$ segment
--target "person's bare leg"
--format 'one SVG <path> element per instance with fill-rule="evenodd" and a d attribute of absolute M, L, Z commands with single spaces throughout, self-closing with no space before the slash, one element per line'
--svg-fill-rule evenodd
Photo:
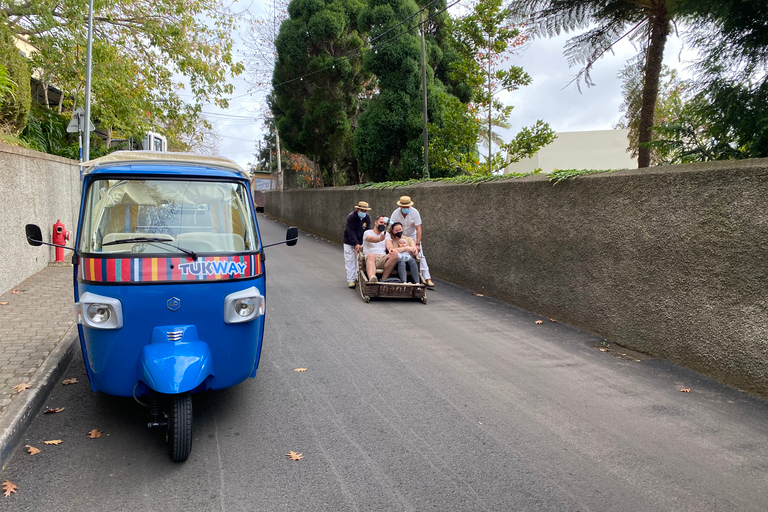
<path fill-rule="evenodd" d="M 387 279 L 396 265 L 398 260 L 398 256 L 396 252 L 389 253 L 383 269 L 382 280 Z"/>
<path fill-rule="evenodd" d="M 376 267 L 375 262 L 376 254 L 369 254 L 366 258 L 366 267 L 367 275 L 369 280 L 376 275 Z"/>

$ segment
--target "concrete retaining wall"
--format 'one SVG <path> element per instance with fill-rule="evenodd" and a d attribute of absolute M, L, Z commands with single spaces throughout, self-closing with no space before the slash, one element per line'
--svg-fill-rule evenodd
<path fill-rule="evenodd" d="M 369 201 L 375 214 L 390 215 L 400 195 L 411 195 L 423 218 L 424 247 L 433 276 L 604 336 L 620 345 L 670 360 L 735 386 L 768 396 L 768 159 L 624 171 L 584 176 L 554 186 L 541 176 L 475 185 L 447 185 L 427 184 L 391 190 L 357 190 L 351 187 L 266 193 L 266 214 L 340 243 L 346 215 L 359 200 Z M 345 281 L 340 252 L 339 281 Z"/>
<path fill-rule="evenodd" d="M 54 249 L 50 247 L 32 247 L 27 244 L 24 234 L 24 227 L 28 222 L 40 225 L 46 242 L 51 242 L 52 225 L 60 219 L 70 231 L 75 231 L 80 201 L 79 167 L 76 162 L 66 159 L 0 143 L 0 195 L 3 205 L 0 221 L 0 293 L 7 291 L 47 266 L 49 262 L 55 260 Z M 65 257 L 68 262 L 72 252 L 66 251 Z"/>

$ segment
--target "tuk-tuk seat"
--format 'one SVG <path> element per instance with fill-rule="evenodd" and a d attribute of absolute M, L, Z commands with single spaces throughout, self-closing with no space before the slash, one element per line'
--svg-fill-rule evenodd
<path fill-rule="evenodd" d="M 197 232 L 188 232 L 179 234 L 178 239 L 179 243 L 185 247 L 190 242 L 196 242 L 208 244 L 214 248 L 214 250 L 224 252 L 244 252 L 244 241 L 243 237 L 237 234 L 223 233 Z"/>

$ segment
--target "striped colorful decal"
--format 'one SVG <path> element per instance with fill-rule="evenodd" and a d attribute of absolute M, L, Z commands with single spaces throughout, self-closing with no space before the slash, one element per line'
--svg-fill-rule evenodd
<path fill-rule="evenodd" d="M 257 276 L 262 273 L 261 260 L 257 253 L 248 255 L 213 257 L 199 257 L 196 262 L 191 258 L 89 258 L 81 257 L 78 272 L 78 279 L 82 281 L 103 283 L 140 282 L 175 282 L 243 279 Z"/>

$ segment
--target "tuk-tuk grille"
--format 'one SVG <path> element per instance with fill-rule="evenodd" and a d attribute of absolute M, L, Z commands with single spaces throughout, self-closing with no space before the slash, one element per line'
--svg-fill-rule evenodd
<path fill-rule="evenodd" d="M 166 333 L 168 341 L 178 341 L 182 339 L 183 335 L 183 331 L 174 331 L 170 332 Z"/>

